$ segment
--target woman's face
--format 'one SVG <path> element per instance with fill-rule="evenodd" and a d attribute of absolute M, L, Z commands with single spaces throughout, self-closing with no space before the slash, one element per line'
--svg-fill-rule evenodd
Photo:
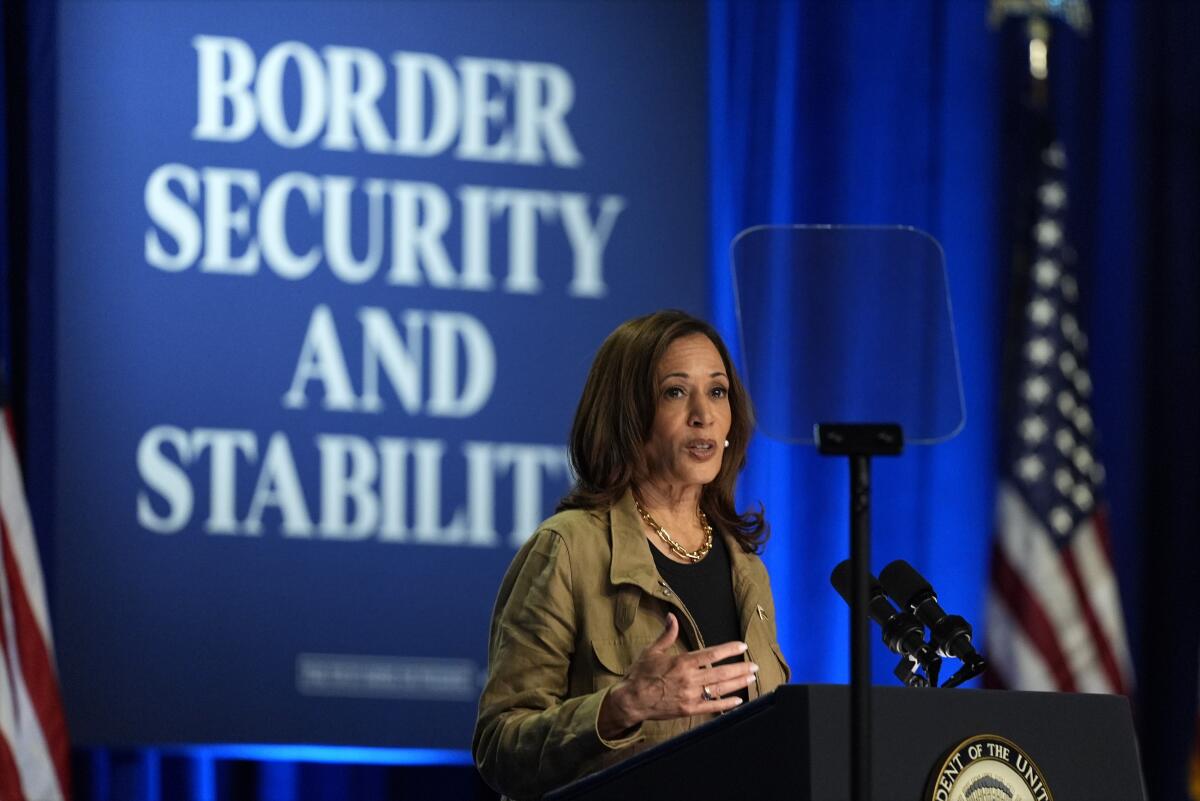
<path fill-rule="evenodd" d="M 713 343 L 703 334 L 693 334 L 676 339 L 671 343 L 656 369 L 657 406 L 650 437 L 644 447 L 649 482 L 677 488 L 706 485 L 714 480 L 719 472 L 731 423 L 729 396 L 729 378 L 720 355 Z"/>

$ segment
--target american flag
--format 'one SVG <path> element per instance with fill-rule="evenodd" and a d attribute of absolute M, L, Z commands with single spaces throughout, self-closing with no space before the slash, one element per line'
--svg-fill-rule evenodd
<path fill-rule="evenodd" d="M 69 742 L 54 662 L 48 612 L 39 559 L 12 434 L 12 419 L 5 399 L 4 378 L 0 372 L 0 549 L 3 563 L 0 572 L 0 798 L 4 801 L 56 801 L 69 797 Z"/>
<path fill-rule="evenodd" d="M 992 671 L 987 684 L 1015 689 L 1120 693 L 1130 693 L 1133 676 L 1103 502 L 1104 470 L 1095 452 L 1096 437 L 1090 404 L 1092 385 L 1088 370 L 1088 342 L 1079 320 L 1079 293 L 1074 254 L 1067 241 L 1065 222 L 1067 205 L 1066 158 L 1061 143 L 1050 142 L 1041 147 L 1036 172 L 1035 204 L 1023 290 L 1015 296 L 1021 305 L 1020 322 L 1009 336 L 1020 336 L 1016 364 L 1009 372 L 1007 429 L 997 502 L 997 525 L 986 606 L 986 643 Z"/>
<path fill-rule="evenodd" d="M 69 741 L 54 662 L 49 616 L 37 548 L 17 456 L 3 373 L 4 360 L 0 358 L 0 556 L 3 564 L 0 573 L 0 798 L 4 801 L 57 801 L 70 796 L 69 767 Z"/>

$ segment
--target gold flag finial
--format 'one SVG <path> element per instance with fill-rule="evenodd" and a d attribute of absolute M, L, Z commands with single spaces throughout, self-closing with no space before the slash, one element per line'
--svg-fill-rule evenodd
<path fill-rule="evenodd" d="M 1088 0 L 990 0 L 988 20 L 992 28 L 1000 28 L 1009 17 L 1024 18 L 1026 22 L 1029 70 L 1033 83 L 1033 91 L 1036 100 L 1044 96 L 1049 64 L 1048 52 L 1051 33 L 1050 20 L 1057 18 L 1064 21 L 1081 36 L 1086 36 L 1090 32 L 1092 19 Z"/>
<path fill-rule="evenodd" d="M 1027 23 L 1028 50 L 1029 68 L 1031 77 L 1038 81 L 1045 81 L 1048 77 L 1048 52 L 1051 29 L 1045 18 L 1038 16 L 1030 16 Z"/>
<path fill-rule="evenodd" d="M 990 0 L 988 20 L 992 27 L 999 28 L 1008 17 L 1046 18 L 1060 18 L 1079 34 L 1085 36 L 1090 33 L 1092 18 L 1088 0 Z"/>

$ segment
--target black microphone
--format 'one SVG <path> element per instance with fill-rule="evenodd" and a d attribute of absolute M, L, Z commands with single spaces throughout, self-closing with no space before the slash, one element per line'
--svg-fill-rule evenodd
<path fill-rule="evenodd" d="M 903 560 L 896 560 L 885 567 L 878 578 L 888 595 L 903 607 L 914 612 L 919 621 L 927 627 L 942 656 L 962 660 L 963 666 L 944 686 L 956 686 L 982 672 L 986 665 L 984 658 L 975 650 L 971 640 L 973 631 L 969 623 L 959 615 L 948 615 L 941 606 L 931 585 L 913 567 Z"/>
<path fill-rule="evenodd" d="M 931 682 L 935 687 L 941 660 L 925 641 L 924 627 L 912 613 L 896 609 L 888 599 L 880 582 L 874 575 L 869 575 L 870 580 L 867 610 L 869 616 L 882 628 L 882 640 L 889 650 L 906 658 L 897 669 L 896 674 L 908 686 L 925 686 Z M 850 575 L 850 560 L 844 560 L 833 569 L 830 578 L 831 584 L 847 604 L 851 604 Z M 928 675 L 928 679 L 913 672 L 914 664 L 924 667 Z"/>

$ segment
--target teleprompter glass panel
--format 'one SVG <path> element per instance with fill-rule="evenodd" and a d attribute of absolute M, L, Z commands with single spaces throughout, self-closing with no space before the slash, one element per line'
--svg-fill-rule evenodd
<path fill-rule="evenodd" d="M 740 232 L 731 245 L 742 363 L 761 429 L 771 438 L 796 443 L 814 443 L 817 423 L 898 423 L 908 443 L 931 444 L 952 438 L 964 425 L 964 405 L 943 252 L 937 241 L 924 232 L 909 227 L 815 226 L 757 226 Z"/>

